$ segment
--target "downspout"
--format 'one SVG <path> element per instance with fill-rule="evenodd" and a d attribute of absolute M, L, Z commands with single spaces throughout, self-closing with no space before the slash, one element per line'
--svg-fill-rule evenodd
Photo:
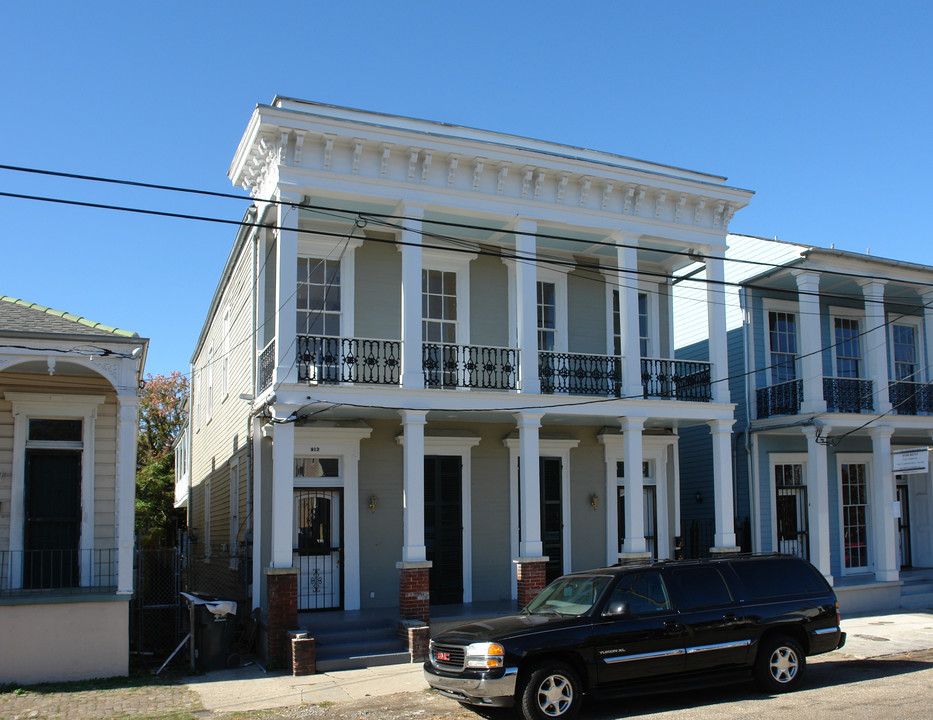
<path fill-rule="evenodd" d="M 749 500 L 751 507 L 753 527 L 751 532 L 752 552 L 758 552 L 760 543 L 758 533 L 760 526 L 760 510 L 758 494 L 752 470 L 754 466 L 752 459 L 750 426 L 751 418 L 751 392 L 754 388 L 750 367 L 750 344 L 752 339 L 750 314 L 745 286 L 739 288 L 739 296 L 740 308 L 743 318 L 743 365 L 745 388 L 745 396 L 744 409 L 745 413 L 744 442 Z"/>
<path fill-rule="evenodd" d="M 257 322 L 256 317 L 257 307 L 256 290 L 258 270 L 258 230 L 253 228 L 251 307 L 250 391 L 254 398 L 257 390 L 256 385 L 256 364 Z M 249 540 L 249 546 L 251 555 L 255 546 L 254 521 L 254 499 L 253 495 L 254 481 L 254 464 L 252 434 L 253 421 L 252 402 L 250 400 L 250 410 L 247 414 L 246 422 L 247 454 L 247 526 L 246 533 Z M 252 590 L 250 594 L 251 608 L 259 605 L 257 595 L 258 589 L 255 585 L 254 574 L 251 571 L 249 581 Z M 256 563 L 257 559 L 254 554 L 251 562 Z"/>

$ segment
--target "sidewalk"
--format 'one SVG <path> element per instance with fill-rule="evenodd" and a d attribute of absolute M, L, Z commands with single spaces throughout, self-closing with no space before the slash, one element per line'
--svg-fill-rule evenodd
<path fill-rule="evenodd" d="M 427 689 L 419 662 L 355 670 L 336 671 L 304 677 L 295 677 L 279 672 L 265 673 L 255 665 L 237 669 L 218 671 L 187 680 L 188 687 L 197 692 L 205 709 L 218 713 L 257 710 L 307 703 L 335 703 Z M 885 614 L 843 619 L 842 628 L 848 634 L 845 647 L 832 653 L 814 657 L 811 661 L 847 659 L 864 659 L 933 648 L 933 613 L 899 611 Z"/>

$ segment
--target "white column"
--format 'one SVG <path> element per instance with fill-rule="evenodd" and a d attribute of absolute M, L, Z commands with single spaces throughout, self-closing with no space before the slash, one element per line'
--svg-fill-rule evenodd
<path fill-rule="evenodd" d="M 641 379 L 638 298 L 637 251 L 637 238 L 633 236 L 623 236 L 619 233 L 615 242 L 627 244 L 617 248 L 618 279 L 620 311 L 620 330 L 623 361 L 622 393 L 625 398 L 643 398 L 643 391 Z"/>
<path fill-rule="evenodd" d="M 294 467 L 294 423 L 284 422 L 273 424 L 272 479 L 270 568 L 289 568 L 293 566 Z"/>
<path fill-rule="evenodd" d="M 519 431 L 519 479 L 520 491 L 519 500 L 521 519 L 521 533 L 519 545 L 519 553 L 521 558 L 535 558 L 543 556 L 540 515 L 541 511 L 540 490 L 540 465 L 539 432 L 541 424 L 541 414 L 517 413 L 515 416 Z"/>
<path fill-rule="evenodd" d="M 800 409 L 800 413 L 819 413 L 826 412 L 826 403 L 823 396 L 822 381 L 823 377 L 821 323 L 819 295 L 819 273 L 796 270 L 792 272 L 796 279 L 798 289 L 800 366 L 803 386 L 803 401 Z"/>
<path fill-rule="evenodd" d="M 276 207 L 278 231 L 275 262 L 277 268 L 275 298 L 276 305 L 275 320 L 275 331 L 276 345 L 275 349 L 276 365 L 273 381 L 276 388 L 284 383 L 297 383 L 296 342 L 297 303 L 296 299 L 297 279 L 297 268 L 298 208 L 292 205 L 279 203 Z M 277 197 L 282 203 L 301 203 L 300 195 L 279 190 Z"/>
<path fill-rule="evenodd" d="M 803 430 L 807 443 L 807 479 L 809 548 L 811 563 L 832 583 L 830 563 L 830 525 L 828 483 L 828 460 L 827 445 L 817 442 L 817 427 L 807 426 Z M 828 436 L 831 428 L 824 424 L 821 429 L 823 436 Z"/>
<path fill-rule="evenodd" d="M 925 353 L 927 368 L 925 378 L 927 382 L 933 381 L 933 370 L 931 370 L 930 359 L 933 355 L 933 291 L 928 291 L 921 294 L 921 298 L 924 306 L 924 325 Z"/>
<path fill-rule="evenodd" d="M 138 408 L 139 398 L 135 395 L 129 396 L 119 395 L 117 400 L 118 404 L 118 449 L 116 483 L 116 529 L 118 574 L 117 579 L 117 594 L 133 594 L 133 558 L 134 536 L 136 452 L 138 428 Z"/>
<path fill-rule="evenodd" d="M 895 494 L 891 450 L 891 438 L 893 434 L 893 427 L 869 427 L 869 434 L 872 440 L 872 471 L 870 481 L 870 515 L 872 527 L 871 533 L 876 581 L 889 582 L 897 581 L 899 577 L 897 562 L 897 530 L 895 520 Z"/>
<path fill-rule="evenodd" d="M 263 572 L 262 557 L 263 520 L 262 501 L 262 419 L 257 416 L 252 418 L 251 426 L 252 458 L 252 532 L 253 536 L 252 547 L 252 590 L 251 607 L 256 607 L 260 605 Z"/>
<path fill-rule="evenodd" d="M 515 263 L 517 330 L 517 342 L 520 353 L 519 362 L 519 373 L 521 392 L 528 394 L 539 394 L 540 388 L 537 331 L 537 305 L 536 242 L 537 222 L 521 218 L 515 225 L 515 235 L 517 259 Z"/>
<path fill-rule="evenodd" d="M 728 383 L 728 356 L 726 322 L 726 298 L 724 280 L 724 262 L 722 257 L 708 257 L 706 261 L 707 297 L 707 311 L 709 342 L 709 358 L 711 365 L 711 394 L 714 402 L 727 403 L 731 401 Z"/>
<path fill-rule="evenodd" d="M 625 535 L 621 556 L 626 557 L 644 557 L 648 551 L 644 534 L 644 484 L 642 468 L 643 464 L 642 433 L 644 422 L 643 418 L 626 417 L 621 419 L 623 442 L 624 478 L 623 483 L 625 499 Z"/>
<path fill-rule="evenodd" d="M 867 373 L 872 382 L 872 387 L 875 412 L 881 414 L 889 412 L 891 408 L 888 391 L 888 373 L 887 332 L 884 309 L 884 291 L 885 281 L 873 280 L 859 281 L 865 301 L 865 331 L 861 343 L 867 367 Z"/>
<path fill-rule="evenodd" d="M 426 561 L 426 549 L 424 539 L 424 432 L 427 411 L 401 410 L 403 430 L 403 536 L 402 563 Z"/>
<path fill-rule="evenodd" d="M 406 218 L 401 234 L 402 276 L 401 284 L 402 296 L 401 300 L 402 308 L 402 386 L 408 389 L 424 389 L 422 337 L 422 226 L 423 209 L 415 207 L 405 207 L 403 213 Z"/>
<path fill-rule="evenodd" d="M 605 461 L 605 485 L 603 501 L 606 527 L 606 564 L 611 565 L 618 562 L 622 549 L 619 542 L 618 513 L 618 484 L 615 454 L 610 455 L 610 450 L 608 444 L 604 451 Z"/>
<path fill-rule="evenodd" d="M 707 422 L 711 429 L 711 435 L 713 455 L 715 531 L 713 552 L 733 552 L 738 550 L 735 535 L 731 445 L 733 420 L 714 420 Z"/>

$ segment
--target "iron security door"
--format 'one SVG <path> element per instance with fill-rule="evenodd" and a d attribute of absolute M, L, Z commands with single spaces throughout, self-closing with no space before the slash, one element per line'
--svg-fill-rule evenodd
<path fill-rule="evenodd" d="M 539 462 L 541 513 L 541 530 L 543 546 L 543 554 L 549 558 L 546 564 L 546 584 L 563 575 L 563 530 L 561 482 L 562 470 L 561 459 L 556 457 L 541 457 Z"/>
<path fill-rule="evenodd" d="M 81 510 L 81 452 L 68 450 L 26 450 L 25 519 L 23 584 L 24 588 L 53 588 L 74 587 L 79 584 L 78 552 L 80 538 Z"/>
<path fill-rule="evenodd" d="M 778 551 L 805 559 L 809 558 L 808 548 L 809 544 L 808 540 L 807 487 L 799 485 L 776 486 L 776 512 L 778 536 Z"/>
<path fill-rule="evenodd" d="M 457 456 L 425 456 L 424 463 L 425 501 L 424 513 L 426 558 L 433 563 L 429 571 L 430 604 L 460 604 L 463 599 L 463 586 L 462 495 L 461 458 Z"/>
<path fill-rule="evenodd" d="M 901 569 L 912 568 L 910 536 L 910 518 L 908 496 L 909 496 L 908 485 L 896 485 L 896 498 L 900 505 L 900 515 L 898 519 L 898 545 L 900 564 Z"/>
<path fill-rule="evenodd" d="M 295 518 L 294 564 L 299 568 L 298 585 L 298 609 L 302 611 L 336 609 L 342 608 L 343 567 L 342 524 L 342 490 L 338 488 L 323 488 L 319 489 L 304 489 L 296 491 L 294 504 Z"/>

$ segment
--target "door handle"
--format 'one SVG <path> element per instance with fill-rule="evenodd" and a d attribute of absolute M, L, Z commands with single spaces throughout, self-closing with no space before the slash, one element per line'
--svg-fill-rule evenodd
<path fill-rule="evenodd" d="M 680 622 L 674 621 L 665 621 L 664 626 L 666 630 L 670 631 L 679 632 L 683 630 L 684 626 Z"/>

